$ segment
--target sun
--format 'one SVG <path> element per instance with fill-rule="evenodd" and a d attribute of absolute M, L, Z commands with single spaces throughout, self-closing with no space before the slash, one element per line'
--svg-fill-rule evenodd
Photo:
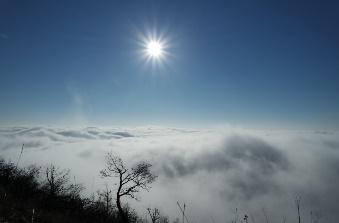
<path fill-rule="evenodd" d="M 163 46 L 160 42 L 156 41 L 149 41 L 146 48 L 148 56 L 155 58 L 158 58 L 162 56 L 163 52 Z"/>
<path fill-rule="evenodd" d="M 139 46 L 137 51 L 140 56 L 142 63 L 149 67 L 153 70 L 157 70 L 162 69 L 169 66 L 170 59 L 174 57 L 171 52 L 172 46 L 170 37 L 168 33 L 157 32 L 154 28 L 149 30 L 141 31 L 137 33 L 137 37 L 136 42 Z"/>

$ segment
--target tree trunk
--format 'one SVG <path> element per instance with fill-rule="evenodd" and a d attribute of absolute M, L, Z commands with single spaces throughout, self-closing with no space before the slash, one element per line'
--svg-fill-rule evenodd
<path fill-rule="evenodd" d="M 128 223 L 128 218 L 127 214 L 124 213 L 124 211 L 121 206 L 120 197 L 121 199 L 120 193 L 122 186 L 122 177 L 123 173 L 121 172 L 119 172 L 119 187 L 117 193 L 117 197 L 116 202 L 119 213 L 120 216 L 123 223 Z"/>
<path fill-rule="evenodd" d="M 302 223 L 301 222 L 300 209 L 299 204 L 298 207 L 298 223 Z"/>
<path fill-rule="evenodd" d="M 116 202 L 119 213 L 120 216 L 122 221 L 124 222 L 122 223 L 128 223 L 128 219 L 126 214 L 125 214 L 123 209 L 122 209 L 120 201 L 120 197 L 118 193 L 117 194 L 117 198 Z"/>

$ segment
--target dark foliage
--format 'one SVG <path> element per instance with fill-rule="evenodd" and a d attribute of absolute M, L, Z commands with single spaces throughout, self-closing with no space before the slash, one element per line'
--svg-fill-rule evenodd
<path fill-rule="evenodd" d="M 48 166 L 44 171 L 40 167 L 32 166 L 25 168 L 17 168 L 15 164 L 0 159 L 0 222 L 49 222 L 53 223 L 62 222 L 66 223 L 70 222 L 74 223 L 79 222 L 97 222 L 99 223 L 112 222 L 120 223 L 117 212 L 113 205 L 109 207 L 111 198 L 108 190 L 100 192 L 101 196 L 97 198 L 82 198 L 80 194 L 83 188 L 80 184 L 71 184 L 69 181 L 69 170 L 60 169 L 52 165 Z M 134 218 L 135 223 L 139 219 L 135 213 L 129 209 L 129 211 Z"/>

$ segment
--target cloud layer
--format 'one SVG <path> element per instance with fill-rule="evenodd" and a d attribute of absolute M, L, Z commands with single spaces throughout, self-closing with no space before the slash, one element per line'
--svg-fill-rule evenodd
<path fill-rule="evenodd" d="M 31 127 L 4 127 L 0 129 L 0 152 L 2 157 L 16 161 L 23 142 L 25 146 L 24 154 L 20 162 L 21 166 L 32 164 L 45 165 L 52 163 L 72 170 L 78 182 L 85 184 L 88 194 L 103 187 L 105 183 L 112 185 L 111 180 L 99 178 L 99 171 L 105 167 L 104 156 L 109 150 L 117 153 L 130 165 L 144 159 L 149 160 L 153 165 L 153 171 L 159 176 L 150 193 L 140 193 L 141 202 L 129 201 L 142 214 L 148 206 L 156 206 L 173 218 L 179 216 L 176 201 L 186 202 L 189 216 L 193 222 L 210 222 L 212 218 L 217 222 L 231 221 L 235 216 L 234 211 L 237 207 L 239 217 L 246 213 L 259 222 L 264 218 L 264 211 L 270 218 L 271 222 L 280 222 L 285 215 L 289 223 L 296 219 L 294 197 L 299 194 L 302 198 L 302 214 L 305 219 L 310 219 L 310 211 L 314 211 L 313 218 L 322 215 L 322 221 L 333 222 L 339 218 L 338 209 L 339 192 L 336 187 L 339 183 L 339 132 L 309 131 L 257 130 L 235 129 L 181 129 L 150 126 L 135 128 L 113 128 L 97 127 L 75 128 Z"/>

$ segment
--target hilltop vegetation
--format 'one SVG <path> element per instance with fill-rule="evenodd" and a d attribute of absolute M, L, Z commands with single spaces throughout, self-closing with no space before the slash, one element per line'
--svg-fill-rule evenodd
<path fill-rule="evenodd" d="M 8 162 L 0 158 L 0 222 L 49 222 L 54 223 L 65 222 L 70 222 L 74 223 L 81 222 L 98 222 L 102 223 L 109 222 L 125 222 L 121 218 L 114 202 L 115 198 L 111 189 L 107 187 L 96 194 L 89 198 L 81 196 L 81 192 L 84 188 L 81 184 L 71 183 L 69 170 L 59 168 L 53 165 L 48 166 L 44 169 L 37 166 L 31 166 L 24 168 L 19 168 L 12 162 Z M 145 219 L 141 219 L 134 210 L 129 207 L 127 203 L 121 206 L 128 219 L 128 222 L 145 222 Z M 160 216 L 156 219 L 162 222 L 168 222 L 168 218 Z"/>
<path fill-rule="evenodd" d="M 126 167 L 120 158 L 110 153 L 106 157 L 106 168 L 100 172 L 102 177 L 116 177 L 121 180 L 117 187 L 107 186 L 90 197 L 84 197 L 81 195 L 84 188 L 81 184 L 76 183 L 71 180 L 70 170 L 57 167 L 52 164 L 44 168 L 33 165 L 23 168 L 18 167 L 18 163 L 6 161 L 0 157 L 0 222 L 40 223 L 44 222 L 57 223 L 61 222 L 66 223 L 88 223 L 93 222 L 104 223 L 108 222 L 123 223 L 170 223 L 168 216 L 163 216 L 157 208 L 147 208 L 145 211 L 149 216 L 141 218 L 127 203 L 121 203 L 121 197 L 128 197 L 135 198 L 135 195 L 141 190 L 149 190 L 149 185 L 157 178 L 150 171 L 150 164 L 146 162 L 141 163 L 130 169 Z M 254 216 L 245 214 L 239 215 L 236 208 L 235 215 L 230 217 L 231 220 L 224 222 L 239 223 L 243 223 L 256 222 Z M 295 222 L 301 223 L 302 221 L 300 210 L 301 200 L 301 196 L 295 198 L 296 211 Z M 321 213 L 310 211 L 310 223 L 319 223 L 322 217 Z M 270 223 L 269 217 L 263 208 L 264 219 L 266 223 Z M 287 223 L 286 215 L 277 222 Z M 185 215 L 183 221 L 190 222 Z M 180 220 L 176 219 L 172 223 L 178 223 Z M 212 222 L 215 222 L 212 216 L 211 217 Z"/>

